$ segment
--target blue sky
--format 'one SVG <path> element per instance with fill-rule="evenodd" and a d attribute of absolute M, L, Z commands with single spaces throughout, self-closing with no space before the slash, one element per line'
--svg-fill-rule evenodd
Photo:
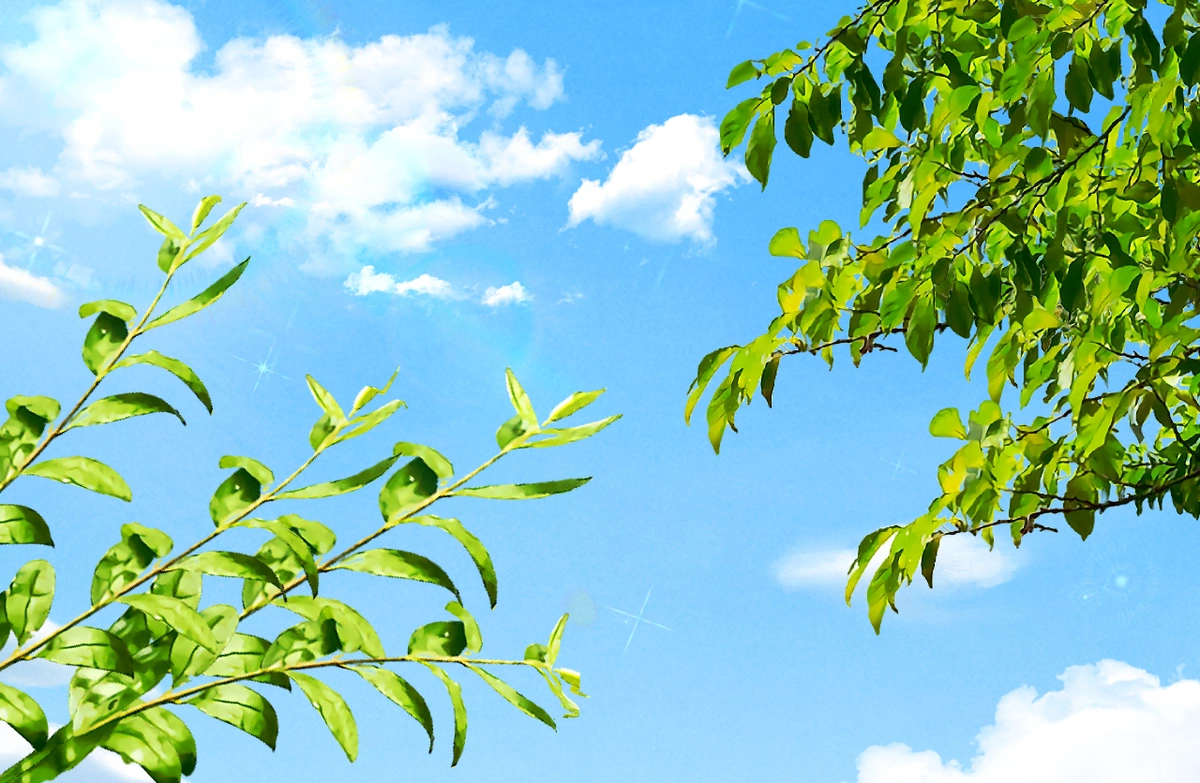
<path fill-rule="evenodd" d="M 461 503 L 451 510 L 488 543 L 500 573 L 500 606 L 482 619 L 487 654 L 518 655 L 568 608 L 595 608 L 591 622 L 570 625 L 561 661 L 584 672 L 584 715 L 553 732 L 511 710 L 480 683 L 465 683 L 472 723 L 465 759 L 450 773 L 447 731 L 432 756 L 423 755 L 419 727 L 359 684 L 344 682 L 364 739 L 359 761 L 351 768 L 300 696 L 284 697 L 278 753 L 196 713 L 200 781 L 358 774 L 364 781 L 446 773 L 462 780 L 766 780 L 940 783 L 1012 780 L 1131 780 L 1148 757 L 1161 761 L 1159 780 L 1194 780 L 1200 711 L 1195 522 L 1168 513 L 1107 515 L 1086 545 L 1068 536 L 1035 535 L 1021 548 L 944 547 L 938 589 L 911 588 L 876 638 L 860 605 L 847 610 L 841 598 L 847 551 L 869 530 L 918 515 L 935 490 L 935 467 L 950 451 L 926 433 L 933 412 L 984 396 L 961 377 L 962 347 L 947 341 L 923 374 L 908 356 L 877 355 L 860 370 L 792 360 L 781 369 L 774 411 L 754 403 L 718 458 L 682 419 L 684 395 L 701 355 L 758 334 L 775 307 L 774 286 L 793 270 L 764 251 L 776 228 L 856 221 L 861 165 L 843 152 L 821 148 L 809 162 L 782 156 L 765 195 L 716 150 L 716 122 L 737 97 L 722 89 L 730 66 L 823 33 L 853 7 L 847 3 L 582 3 L 348 2 L 344 0 L 70 0 L 54 5 L 11 0 L 0 11 L 0 354 L 0 391 L 74 399 L 90 376 L 77 357 L 85 326 L 73 314 L 80 301 L 112 297 L 143 307 L 157 286 L 154 235 L 135 210 L 142 202 L 182 221 L 208 192 L 251 203 L 228 238 L 179 276 L 178 297 L 189 296 L 239 259 L 254 256 L 246 277 L 213 309 L 155 337 L 159 351 L 187 360 L 208 384 L 217 410 L 210 418 L 174 384 L 145 371 L 120 382 L 177 400 L 190 426 L 154 416 L 72 436 L 71 453 L 91 453 L 120 469 L 136 491 L 132 505 L 52 485 L 14 488 L 55 525 L 60 622 L 81 608 L 93 563 L 130 519 L 165 528 L 181 543 L 203 534 L 221 454 L 249 454 L 280 470 L 303 461 L 316 409 L 302 380 L 310 372 L 342 398 L 401 369 L 394 389 L 409 405 L 386 430 L 357 441 L 323 468 L 332 477 L 371 463 L 397 439 L 430 443 L 466 469 L 489 457 L 494 428 L 510 415 L 502 373 L 511 365 L 542 410 L 578 389 L 609 388 L 595 409 L 625 417 L 593 440 L 548 454 L 522 454 L 496 469 L 495 481 L 595 475 L 593 483 L 566 496 L 525 504 Z M 440 614 L 439 595 L 403 584 L 384 593 L 356 594 L 362 580 L 338 584 L 399 649 L 410 629 Z M 347 537 L 375 523 L 374 491 L 326 503 L 315 515 Z M 418 533 L 389 543 L 437 555 L 459 579 L 479 616 L 486 601 L 460 551 Z M 65 716 L 61 678 L 45 667 L 10 674 L 17 681 Z M 98 762 L 76 779 L 126 780 L 120 763 Z M 445 729 L 450 715 L 434 681 L 416 677 Z M 650 593 L 645 616 L 671 629 L 631 626 L 608 606 L 636 613 Z M 6 573 L 32 554 L 0 551 Z M 274 372 L 259 379 L 251 365 L 265 359 Z"/>

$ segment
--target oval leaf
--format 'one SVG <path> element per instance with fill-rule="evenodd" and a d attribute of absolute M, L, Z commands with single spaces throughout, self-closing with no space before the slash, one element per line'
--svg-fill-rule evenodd
<path fill-rule="evenodd" d="M 474 497 L 491 499 L 514 500 L 535 499 L 568 492 L 585 484 L 592 479 L 590 477 L 521 484 L 494 485 L 461 489 L 454 492 L 454 496 Z"/>
<path fill-rule="evenodd" d="M 358 750 L 358 735 L 356 723 L 346 702 L 338 693 L 321 681 L 311 676 L 294 672 L 288 672 L 289 677 L 294 680 L 319 714 L 351 762 L 356 759 Z"/>
<path fill-rule="evenodd" d="M 48 525 L 38 512 L 31 508 L 19 505 L 0 504 L 0 544 L 37 544 L 54 546 Z"/>
<path fill-rule="evenodd" d="M 195 395 L 211 415 L 213 409 L 211 399 L 206 387 L 193 370 L 183 362 L 154 351 L 149 351 L 142 354 L 137 354 L 126 357 L 114 365 L 113 369 L 142 364 L 153 366 L 166 370 L 181 380 Z"/>
<path fill-rule="evenodd" d="M 108 466 L 98 461 L 87 457 L 75 456 L 41 461 L 23 470 L 24 475 L 38 476 L 78 486 L 99 493 L 115 497 L 127 501 L 131 501 L 131 490 L 121 476 Z"/>
<path fill-rule="evenodd" d="M 169 413 L 174 415 L 186 426 L 186 422 L 178 411 L 159 397 L 150 394 L 138 392 L 131 392 L 109 396 L 93 402 L 76 415 L 66 429 L 104 424 L 153 413 Z"/>

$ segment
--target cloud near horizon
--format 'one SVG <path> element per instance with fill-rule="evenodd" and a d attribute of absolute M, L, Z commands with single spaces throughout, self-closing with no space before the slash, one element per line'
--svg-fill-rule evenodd
<path fill-rule="evenodd" d="M 1018 688 L 999 699 L 993 724 L 982 729 L 977 736 L 977 754 L 966 764 L 944 759 L 933 750 L 916 751 L 904 744 L 871 746 L 857 758 L 857 783 L 1063 783 L 1071 780 L 1092 783 L 1132 783 L 1137 780 L 1158 783 L 1194 783 L 1200 775 L 1200 681 L 1185 678 L 1164 687 L 1158 678 L 1127 663 L 1104 659 L 1094 665 L 1070 666 L 1059 677 L 1063 688 L 1040 695 L 1029 685 Z"/>

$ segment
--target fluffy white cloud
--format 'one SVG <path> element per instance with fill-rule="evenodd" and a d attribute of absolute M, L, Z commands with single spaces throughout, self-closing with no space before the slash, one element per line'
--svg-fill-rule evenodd
<path fill-rule="evenodd" d="M 506 56 L 477 51 L 471 38 L 452 36 L 445 25 L 411 37 L 391 35 L 355 47 L 336 37 L 232 39 L 215 52 L 211 67 L 199 69 L 196 59 L 205 46 L 188 11 L 161 0 L 66 0 L 29 13 L 33 34 L 28 42 L 0 48 L 0 118 L 63 137 L 58 171 L 72 182 L 103 190 L 130 190 L 148 177 L 182 178 L 206 189 L 232 188 L 251 195 L 256 205 L 296 206 L 309 210 L 308 236 L 324 245 L 330 257 L 364 248 L 378 252 L 420 251 L 436 241 L 488 223 L 480 209 L 461 201 L 487 188 L 564 174 L 572 162 L 600 156 L 599 141 L 584 143 L 580 133 L 544 133 L 535 144 L 524 126 L 510 136 L 493 129 L 465 139 L 464 131 L 483 110 L 497 121 L 522 103 L 541 110 L 563 97 L 563 77 L 553 59 L 538 63 L 518 48 Z"/>
<path fill-rule="evenodd" d="M 1164 687 L 1157 677 L 1125 663 L 1106 659 L 1094 665 L 1069 667 L 1060 677 L 1062 689 L 1039 696 L 1034 688 L 1025 685 L 1001 697 L 994 722 L 978 734 L 978 754 L 965 765 L 953 760 L 945 761 L 933 750 L 918 752 L 902 744 L 870 747 L 857 758 L 858 783 L 1059 783 L 1076 780 L 1091 783 L 1127 783 L 1152 780 L 1156 783 L 1193 783 L 1200 775 L 1200 680 L 1181 680 Z"/>
<path fill-rule="evenodd" d="M 417 294 L 442 299 L 449 299 L 458 297 L 451 284 L 446 281 L 428 274 L 423 274 L 413 280 L 399 281 L 392 275 L 375 271 L 373 266 L 367 265 L 360 270 L 351 274 L 344 283 L 344 287 L 352 293 L 359 296 L 380 292 L 401 295 Z"/>
<path fill-rule="evenodd" d="M 0 299 L 21 301 L 45 308 L 56 308 L 62 305 L 65 299 L 63 292 L 51 280 L 36 275 L 25 269 L 6 265 L 2 256 L 0 256 Z"/>
<path fill-rule="evenodd" d="M 490 307 L 497 307 L 505 305 L 525 303 L 531 301 L 532 297 L 519 281 L 504 286 L 487 288 L 482 299 L 482 303 Z"/>
<path fill-rule="evenodd" d="M 0 172 L 0 189 L 7 190 L 19 195 L 37 197 L 54 197 L 59 195 L 60 187 L 57 179 L 45 173 L 39 168 L 31 166 L 12 167 Z"/>
<path fill-rule="evenodd" d="M 711 243 L 714 205 L 718 194 L 750 180 L 742 165 L 722 158 L 719 147 L 719 133 L 713 118 L 682 114 L 669 119 L 661 125 L 650 125 L 639 133 L 635 144 L 622 154 L 604 182 L 586 179 L 570 199 L 568 227 L 573 227 L 588 219 L 630 231 L 653 241 L 673 242 L 688 238 L 701 243 Z"/>
<path fill-rule="evenodd" d="M 998 548 L 990 551 L 982 541 L 972 536 L 952 536 L 944 539 L 940 545 L 934 579 L 938 585 L 972 585 L 980 587 L 993 587 L 1009 580 L 1020 565 L 1010 550 Z M 832 549 L 798 549 L 781 558 L 774 566 L 774 574 L 778 584 L 787 589 L 840 587 L 845 585 L 848 571 L 856 556 L 855 550 L 836 548 Z M 885 547 L 870 564 L 868 574 L 872 573 L 888 552 Z"/>

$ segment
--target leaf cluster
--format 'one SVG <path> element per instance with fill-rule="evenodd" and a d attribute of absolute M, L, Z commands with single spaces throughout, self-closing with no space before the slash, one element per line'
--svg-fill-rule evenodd
<path fill-rule="evenodd" d="M 687 402 L 687 418 L 710 388 L 706 421 L 714 450 L 757 391 L 770 403 L 783 356 L 818 355 L 831 366 L 843 350 L 856 366 L 872 353 L 908 353 L 925 368 L 936 346 L 961 340 L 966 376 L 982 363 L 989 397 L 967 415 L 944 409 L 932 420 L 931 433 L 963 444 L 938 470 L 938 495 L 919 519 L 867 535 L 850 572 L 847 599 L 881 551 L 867 588 L 868 613 L 876 630 L 899 590 L 921 572 L 932 585 L 940 539 L 968 532 L 992 544 L 996 528 L 1007 530 L 1014 544 L 1059 517 L 1083 539 L 1092 532 L 1097 513 L 1127 504 L 1141 510 L 1169 501 L 1178 512 L 1200 517 L 1200 457 L 1197 232 L 1200 226 L 1200 8 L 1194 0 L 1175 0 L 1163 24 L 1152 24 L 1144 0 L 1003 0 L 874 0 L 824 38 L 735 66 L 729 87 L 759 79 L 764 87 L 725 116 L 720 137 L 726 155 L 745 142 L 745 165 L 766 188 L 780 123 L 788 149 L 808 158 L 814 140 L 845 145 L 866 162 L 859 228 L 882 227 L 866 241 L 829 219 L 803 237 L 797 228 L 782 228 L 769 243 L 770 254 L 797 260 L 799 268 L 778 287 L 778 314 L 755 340 L 713 351 L 701 361 Z"/>
<path fill-rule="evenodd" d="M 381 387 L 364 386 L 347 409 L 311 375 L 306 380 L 320 413 L 308 436 L 311 453 L 296 469 L 278 480 L 272 468 L 249 456 L 226 455 L 218 463 L 227 472 L 208 504 L 211 532 L 181 549 L 164 530 L 130 521 L 93 570 L 89 608 L 58 628 L 48 622 L 56 596 L 55 568 L 43 558 L 22 565 L 0 596 L 0 647 L 11 633 L 17 648 L 0 662 L 0 671 L 35 657 L 74 668 L 68 692 L 69 722 L 51 734 L 44 710 L 33 697 L 9 685 L 0 683 L 0 716 L 30 744 L 30 752 L 0 775 L 0 783 L 47 781 L 75 767 L 97 747 L 112 750 L 159 782 L 178 781 L 197 767 L 197 747 L 188 722 L 199 712 L 235 727 L 274 749 L 280 726 L 275 701 L 294 685 L 319 714 L 350 761 L 358 755 L 358 732 L 351 708 L 325 676 L 337 672 L 357 674 L 422 726 L 433 750 L 434 724 L 425 695 L 395 668 L 416 664 L 445 686 L 454 711 L 452 763 L 457 763 L 465 745 L 468 717 L 459 684 L 447 670 L 471 670 L 515 708 L 555 729 L 552 716 L 493 672 L 500 667 L 534 670 L 570 718 L 579 715 L 580 673 L 556 665 L 567 616 L 557 621 L 546 644 L 532 644 L 521 658 L 482 659 L 482 630 L 444 567 L 418 552 L 372 545 L 379 538 L 410 523 L 440 529 L 464 547 L 494 608 L 498 593 L 496 570 L 486 546 L 457 519 L 431 514 L 434 504 L 453 497 L 523 500 L 562 494 L 585 484 L 588 478 L 487 485 L 473 483 L 492 464 L 517 450 L 560 446 L 588 438 L 620 417 L 568 426 L 561 421 L 595 401 L 603 390 L 571 395 L 542 422 L 511 369 L 505 383 L 516 415 L 498 429 L 496 455 L 461 476 L 446 457 L 430 446 L 398 441 L 386 456 L 350 476 L 299 485 L 323 453 L 385 424 L 405 404 L 399 400 L 382 401 L 397 374 Z M 154 311 L 178 269 L 221 238 L 244 204 L 237 206 L 207 228 L 202 228 L 219 197 L 201 200 L 187 235 L 167 218 L 143 206 L 140 211 L 164 238 L 157 259 L 166 280 L 143 317 L 127 303 L 106 300 L 84 304 L 80 317 L 94 317 L 81 353 L 95 381 L 64 415 L 58 402 L 45 396 L 14 396 L 7 401 L 8 420 L 0 429 L 0 492 L 24 476 L 41 476 L 128 501 L 133 492 L 117 471 L 92 457 L 46 455 L 71 430 L 157 412 L 184 418 L 169 402 L 147 393 L 131 392 L 91 399 L 107 375 L 134 364 L 149 364 L 179 377 L 210 413 L 213 407 L 205 385 L 185 363 L 154 351 L 131 355 L 132 342 L 155 328 L 181 320 L 213 304 L 246 270 L 248 258 L 195 297 L 156 316 Z M 448 592 L 445 615 L 411 631 L 404 652 L 387 652 L 384 638 L 360 611 L 328 591 L 345 571 L 430 586 Z M 377 483 L 380 520 L 374 532 L 340 547 L 336 527 L 301 515 L 290 504 L 344 495 Z M 49 521 L 28 505 L 0 504 L 0 543 L 54 546 Z M 241 606 L 204 601 L 204 588 L 215 579 L 241 583 Z M 272 638 L 255 633 L 256 620 L 283 612 L 293 623 Z M 260 541 L 252 552 L 231 547 L 228 531 L 251 531 Z"/>

